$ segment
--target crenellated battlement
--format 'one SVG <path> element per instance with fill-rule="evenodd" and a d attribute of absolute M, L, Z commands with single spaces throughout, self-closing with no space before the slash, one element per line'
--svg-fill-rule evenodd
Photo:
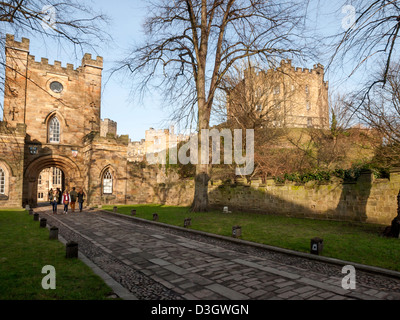
<path fill-rule="evenodd" d="M 36 61 L 36 57 L 32 55 L 28 55 L 28 61 L 31 68 L 41 69 L 44 71 L 50 72 L 63 73 L 72 75 L 73 74 L 77 75 L 85 70 L 84 67 L 90 66 L 102 69 L 103 62 L 103 58 L 99 57 L 95 60 L 89 59 L 84 59 L 84 63 L 82 63 L 82 66 L 75 69 L 73 64 L 67 63 L 65 68 L 60 61 L 55 60 L 53 64 L 49 64 L 49 59 L 42 57 L 40 61 Z"/>
<path fill-rule="evenodd" d="M 50 72 L 61 73 L 70 74 L 75 73 L 77 76 L 79 72 L 81 72 L 80 68 L 76 69 L 74 69 L 74 65 L 72 64 L 66 64 L 66 67 L 63 67 L 61 62 L 59 61 L 54 61 L 54 64 L 50 64 L 48 58 L 43 58 L 42 57 L 40 61 L 36 61 L 36 57 L 32 55 L 28 55 L 28 61 L 31 68 L 40 69 L 44 71 Z"/>
<path fill-rule="evenodd" d="M 277 69 L 283 70 L 287 73 L 290 72 L 302 74 L 315 74 L 319 75 L 324 74 L 324 66 L 320 64 L 319 63 L 313 66 L 313 69 L 297 67 L 292 66 L 292 60 L 288 59 L 290 60 L 282 60 L 279 67 Z M 271 70 L 273 71 L 271 72 L 275 71 L 277 70 Z"/>
<path fill-rule="evenodd" d="M 96 60 L 92 59 L 92 55 L 88 53 L 86 53 L 83 58 L 82 61 L 82 67 L 86 67 L 88 66 L 102 69 L 103 67 L 103 57 L 97 56 Z"/>
<path fill-rule="evenodd" d="M 8 34 L 6 36 L 6 48 L 27 52 L 28 54 L 28 61 L 31 67 L 39 69 L 43 69 L 44 71 L 57 72 L 69 73 L 73 72 L 77 73 L 82 72 L 84 68 L 89 67 L 103 69 L 103 58 L 98 56 L 96 59 L 93 59 L 91 54 L 87 53 L 83 57 L 81 66 L 75 69 L 73 64 L 67 64 L 66 67 L 63 67 L 60 61 L 54 61 L 54 64 L 49 64 L 49 60 L 47 58 L 43 58 L 39 61 L 35 60 L 35 56 L 29 55 L 30 45 L 30 40 L 26 38 L 22 38 L 20 42 L 15 40 L 14 35 Z"/>
<path fill-rule="evenodd" d="M 14 35 L 8 34 L 6 36 L 6 48 L 9 48 L 24 51 L 29 52 L 30 46 L 30 40 L 26 38 L 22 38 L 21 42 L 16 41 Z"/>

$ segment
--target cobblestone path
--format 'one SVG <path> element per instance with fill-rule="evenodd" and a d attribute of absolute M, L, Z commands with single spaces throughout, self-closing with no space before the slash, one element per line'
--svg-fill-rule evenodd
<path fill-rule="evenodd" d="M 400 279 L 357 271 L 357 288 L 353 291 L 347 291 L 342 288 L 342 266 L 328 264 L 288 255 L 232 243 L 222 240 L 171 229 L 105 213 L 92 211 L 65 215 L 53 215 L 45 208 L 38 208 L 39 216 L 47 218 L 50 225 L 59 227 L 61 235 L 68 241 L 77 241 L 81 252 L 123 286 L 141 300 L 278 300 L 286 299 L 301 300 L 347 300 L 351 299 L 362 300 L 400 300 Z"/>

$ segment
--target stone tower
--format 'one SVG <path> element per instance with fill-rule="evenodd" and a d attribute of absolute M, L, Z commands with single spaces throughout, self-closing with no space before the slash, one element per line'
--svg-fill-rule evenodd
<path fill-rule="evenodd" d="M 62 124 L 63 130 L 60 143 L 75 144 L 82 140 L 84 136 L 92 131 L 100 131 L 100 123 L 101 83 L 103 60 L 100 56 L 94 60 L 90 54 L 85 54 L 81 66 L 76 69 L 70 63 L 65 67 L 61 67 L 61 62 L 55 61 L 53 65 L 49 64 L 48 59 L 42 58 L 40 62 L 35 61 L 35 57 L 29 54 L 29 40 L 24 38 L 19 42 L 15 41 L 13 35 L 7 35 L 6 44 L 6 57 L 7 61 L 6 80 L 3 121 L 7 122 L 10 127 L 14 127 L 18 124 L 25 124 L 27 128 L 27 133 L 32 141 L 36 141 L 43 144 L 50 143 L 48 135 L 48 123 L 55 115 Z"/>
<path fill-rule="evenodd" d="M 270 115 L 274 115 L 276 121 L 270 121 L 276 126 L 280 126 L 290 128 L 310 128 L 329 129 L 329 110 L 328 93 L 329 85 L 324 79 L 324 67 L 320 64 L 315 65 L 312 70 L 292 67 L 291 59 L 287 61 L 282 61 L 278 68 L 257 72 L 253 67 L 245 70 L 243 81 L 231 91 L 228 101 L 228 117 L 232 117 L 235 107 L 235 91 L 245 95 L 253 94 L 256 98 L 252 97 L 256 104 L 252 107 L 257 114 L 264 115 L 267 119 Z M 243 86 L 250 87 L 243 91 Z M 249 96 L 245 99 L 250 100 Z"/>
<path fill-rule="evenodd" d="M 0 169 L 6 173 L 6 181 L 7 187 L 4 193 L 8 203 L 35 204 L 37 198 L 38 182 L 39 173 L 44 169 L 56 167 L 62 170 L 64 175 L 63 186 L 70 190 L 73 186 L 87 190 L 87 153 L 91 150 L 84 145 L 84 140 L 88 135 L 100 132 L 101 83 L 103 64 L 103 57 L 98 57 L 94 60 L 90 54 L 85 54 L 79 67 L 75 69 L 72 64 L 67 64 L 64 68 L 58 60 L 51 65 L 46 57 L 37 62 L 34 56 L 30 55 L 30 41 L 24 37 L 20 42 L 15 40 L 14 35 L 6 35 L 6 60 L 3 120 L 0 127 L 5 127 L 3 141 L 10 141 L 7 145 L 1 145 L 0 160 Z M 11 181 L 15 176 L 22 185 L 15 191 Z M 11 162 L 6 155 L 10 153 L 11 148 L 13 158 Z M 0 204 L 0 206 L 7 206 L 6 202 Z"/>

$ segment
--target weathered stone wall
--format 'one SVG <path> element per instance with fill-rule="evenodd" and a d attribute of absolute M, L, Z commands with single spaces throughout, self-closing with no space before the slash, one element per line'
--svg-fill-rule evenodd
<path fill-rule="evenodd" d="M 393 170 L 389 179 L 377 179 L 369 172 L 364 172 L 356 183 L 343 183 L 339 181 L 332 181 L 328 183 L 311 182 L 306 184 L 297 184 L 293 183 L 277 184 L 272 180 L 268 180 L 264 185 L 260 180 L 255 180 L 250 183 L 239 181 L 234 185 L 225 185 L 220 182 L 215 182 L 210 188 L 210 204 L 219 207 L 226 206 L 245 211 L 254 211 L 269 214 L 280 214 L 288 216 L 334 220 L 358 221 L 389 225 L 397 213 L 397 198 L 400 188 L 400 170 Z"/>
<path fill-rule="evenodd" d="M 103 119 L 105 120 L 101 121 L 100 128 L 100 136 L 103 137 L 107 137 L 108 135 L 113 136 L 117 136 L 117 124 L 116 122 L 109 119 Z"/>
<path fill-rule="evenodd" d="M 84 141 L 85 146 L 83 149 L 84 159 L 85 192 L 87 195 L 87 202 L 89 205 L 110 204 L 126 204 L 127 185 L 128 181 L 127 176 L 127 162 L 126 157 L 129 140 L 128 136 L 114 137 L 101 137 L 99 133 L 92 133 L 86 137 Z M 104 175 L 107 170 L 111 173 L 113 179 L 112 194 L 104 194 L 103 183 L 103 179 Z"/>
<path fill-rule="evenodd" d="M 234 183 L 225 184 L 220 181 L 210 182 L 209 191 L 210 206 L 222 209 L 225 205 L 231 209 L 268 214 L 277 214 L 295 217 L 314 218 L 328 220 L 357 221 L 389 225 L 397 213 L 397 198 L 400 188 L 400 169 L 391 171 L 390 179 L 377 179 L 369 172 L 364 172 L 356 183 L 343 183 L 339 179 L 324 183 L 312 182 L 305 184 L 288 183 L 278 184 L 272 179 L 263 184 L 260 180 L 252 180 L 249 184 L 243 179 L 239 179 Z M 176 205 L 189 206 L 193 200 L 194 180 L 181 180 L 176 173 L 168 173 L 157 167 L 142 167 L 136 164 L 129 164 L 128 169 L 129 174 L 127 204 L 145 204 L 156 203 L 168 205 Z"/>
<path fill-rule="evenodd" d="M 132 204 L 158 204 L 182 206 L 190 206 L 193 200 L 194 190 L 194 185 L 193 180 L 181 180 L 175 171 L 167 171 L 157 166 L 146 167 L 135 163 L 128 163 L 128 177 L 129 175 L 128 186 L 127 203 Z"/>
<path fill-rule="evenodd" d="M 20 125 L 15 129 L 11 128 L 7 128 L 5 122 L 0 122 L 0 167 L 5 173 L 5 193 L 0 195 L 0 208 L 20 208 L 23 186 L 24 149 L 25 130 L 25 126 Z"/>

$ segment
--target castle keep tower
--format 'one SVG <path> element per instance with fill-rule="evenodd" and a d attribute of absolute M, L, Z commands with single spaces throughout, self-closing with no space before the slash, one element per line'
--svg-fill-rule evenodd
<path fill-rule="evenodd" d="M 276 127 L 297 128 L 308 128 L 329 129 L 329 110 L 328 93 L 329 85 L 324 79 L 324 67 L 320 64 L 315 65 L 312 70 L 292 67 L 291 59 L 287 61 L 282 61 L 278 68 L 257 72 L 253 67 L 245 70 L 243 81 L 238 84 L 230 93 L 228 101 L 228 117 L 232 118 L 235 112 L 240 112 L 240 107 L 236 107 L 235 104 L 243 103 L 243 99 L 254 101 L 255 105 L 251 107 L 255 113 L 269 121 L 267 125 L 272 125 Z"/>

